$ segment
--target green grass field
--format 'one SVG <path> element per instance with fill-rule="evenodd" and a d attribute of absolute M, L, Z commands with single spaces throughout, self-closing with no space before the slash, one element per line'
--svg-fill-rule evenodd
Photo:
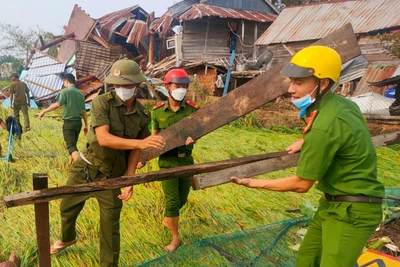
<path fill-rule="evenodd" d="M 187 205 L 182 209 L 180 230 L 183 244 L 189 244 L 201 239 L 239 231 L 291 218 L 299 215 L 287 213 L 283 210 L 297 208 L 306 198 L 316 205 L 321 193 L 314 189 L 305 194 L 279 193 L 249 189 L 232 184 L 227 184 L 201 191 L 191 191 Z M 0 161 L 0 196 L 32 191 L 32 173 L 47 173 L 49 177 L 49 188 L 64 185 L 68 174 L 67 157 L 61 131 L 62 121 L 45 117 L 40 121 L 34 116 L 39 111 L 30 111 L 32 131 L 24 134 L 22 140 L 15 143 L 15 156 L 19 159 L 7 167 L 4 161 Z M 124 204 L 121 216 L 121 245 L 120 266 L 136 266 L 165 254 L 163 247 L 171 241 L 168 233 L 161 225 L 164 204 L 162 190 L 158 182 L 150 184 L 135 186 L 133 198 Z M 300 136 L 300 132 L 283 128 L 278 132 L 265 129 L 239 127 L 231 124 L 221 128 L 199 140 L 195 146 L 194 155 L 196 163 L 201 163 L 283 150 Z M 11 250 L 15 249 L 22 262 L 22 266 L 37 266 L 37 248 L 33 206 L 23 206 L 0 211 L 0 261 L 7 259 Z M 97 200 L 91 199 L 86 204 L 77 222 L 79 243 L 52 258 L 52 266 L 66 267 L 71 266 L 98 266 L 99 254 L 98 239 L 99 217 Z M 400 182 L 400 145 L 377 149 L 379 160 L 379 179 L 388 187 L 398 186 Z M 51 243 L 57 239 L 60 228 L 59 206 L 60 200 L 50 201 L 50 219 Z M 295 168 L 272 173 L 264 176 L 271 179 L 294 174 Z M 0 130 L 0 141 L 3 146 L 3 155 L 6 151 L 7 132 Z M 152 159 L 141 172 L 157 169 L 156 161 Z M 0 109 L 0 116 L 4 117 L 11 114 L 10 110 Z M 78 146 L 82 148 L 86 140 L 82 135 Z M 191 263 L 187 266 L 202 266 L 202 263 Z M 54 112 L 45 115 L 55 115 L 58 113 Z"/>

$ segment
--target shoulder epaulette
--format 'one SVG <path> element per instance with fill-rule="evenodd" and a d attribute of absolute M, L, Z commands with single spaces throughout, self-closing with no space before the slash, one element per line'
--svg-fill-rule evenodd
<path fill-rule="evenodd" d="M 201 108 L 200 107 L 200 106 L 193 102 L 189 101 L 186 102 L 186 103 L 191 106 L 197 109 Z"/>
<path fill-rule="evenodd" d="M 157 105 L 153 107 L 153 110 L 155 110 L 165 105 L 165 104 L 163 101 L 162 103 L 158 103 Z"/>

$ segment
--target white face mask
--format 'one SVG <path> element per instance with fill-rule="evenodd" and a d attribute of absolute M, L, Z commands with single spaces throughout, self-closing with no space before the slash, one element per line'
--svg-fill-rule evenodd
<path fill-rule="evenodd" d="M 121 100 L 125 102 L 131 98 L 136 95 L 137 89 L 137 87 L 133 88 L 129 88 L 119 87 L 120 88 L 115 88 L 115 91 L 117 95 Z"/>
<path fill-rule="evenodd" d="M 186 94 L 187 90 L 186 88 L 177 88 L 173 90 L 170 93 L 171 96 L 174 100 L 179 102 L 183 100 Z"/>

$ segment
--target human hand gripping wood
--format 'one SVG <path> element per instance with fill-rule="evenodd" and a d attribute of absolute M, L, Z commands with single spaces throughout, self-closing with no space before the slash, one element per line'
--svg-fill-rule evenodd
<path fill-rule="evenodd" d="M 286 150 L 288 153 L 289 154 L 293 154 L 301 150 L 302 144 L 304 143 L 304 139 L 302 138 L 298 140 L 294 143 L 286 148 Z"/>
<path fill-rule="evenodd" d="M 155 148 L 161 150 L 164 148 L 165 144 L 165 140 L 162 136 L 158 135 L 152 135 L 148 137 L 144 139 L 143 139 L 139 146 L 139 149 L 143 150 L 149 148 Z"/>
<path fill-rule="evenodd" d="M 119 199 L 126 201 L 130 199 L 133 193 L 133 186 L 127 186 L 122 189 L 122 193 L 119 195 L 118 196 Z"/>
<path fill-rule="evenodd" d="M 233 176 L 229 179 L 231 179 L 231 181 L 237 184 L 242 185 L 248 187 L 249 187 L 250 183 L 252 180 L 252 178 L 240 178 Z"/>
<path fill-rule="evenodd" d="M 189 136 L 186 140 L 185 145 L 187 146 L 193 144 L 197 143 L 196 142 L 195 140 L 190 137 Z"/>

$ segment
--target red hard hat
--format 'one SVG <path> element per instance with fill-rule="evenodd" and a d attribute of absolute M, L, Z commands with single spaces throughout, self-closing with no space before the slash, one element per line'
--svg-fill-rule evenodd
<path fill-rule="evenodd" d="M 182 69 L 173 69 L 167 72 L 169 73 L 166 74 L 164 83 L 167 84 L 172 83 L 185 84 L 189 84 L 190 82 L 190 80 L 188 74 Z"/>

